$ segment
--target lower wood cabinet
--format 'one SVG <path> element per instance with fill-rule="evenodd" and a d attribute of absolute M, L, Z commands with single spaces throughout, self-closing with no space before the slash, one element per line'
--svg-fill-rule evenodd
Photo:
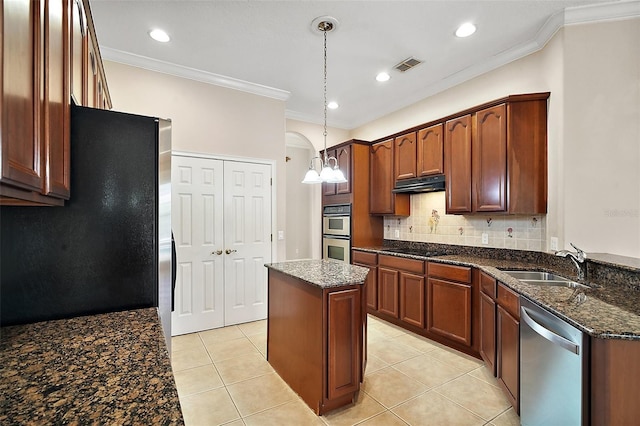
<path fill-rule="evenodd" d="M 423 276 L 401 272 L 400 275 L 400 319 L 407 323 L 421 328 L 425 328 L 425 277 Z"/>
<path fill-rule="evenodd" d="M 427 330 L 433 333 L 438 334 L 448 339 L 466 346 L 471 346 L 471 330 L 472 326 L 471 307 L 472 303 L 471 288 L 471 284 L 460 283 L 438 279 L 429 278 L 428 283 L 428 313 Z"/>
<path fill-rule="evenodd" d="M 496 303 L 491 297 L 482 292 L 480 293 L 480 328 L 481 332 L 480 343 L 480 354 L 485 363 L 486 366 L 495 378 L 496 374 Z"/>
<path fill-rule="evenodd" d="M 328 359 L 328 379 L 327 383 L 328 399 L 333 400 L 354 393 L 359 389 L 360 377 L 360 353 L 357 346 L 352 343 L 359 340 L 361 317 L 360 311 L 361 297 L 360 289 L 341 290 L 328 293 L 328 329 L 328 341 L 327 345 Z"/>
<path fill-rule="evenodd" d="M 502 284 L 498 282 L 496 296 L 496 322 L 495 326 L 496 340 L 496 376 L 501 387 L 502 387 L 516 412 L 519 414 L 519 394 L 520 372 L 519 368 L 520 336 L 520 318 L 519 313 L 520 309 L 519 296 L 514 292 Z"/>
<path fill-rule="evenodd" d="M 365 287 L 365 297 L 367 309 L 374 311 L 378 309 L 378 283 L 377 260 L 377 253 L 364 252 L 356 250 L 353 250 L 351 255 L 352 263 L 359 266 L 368 267 L 371 271 L 368 277 Z"/>
<path fill-rule="evenodd" d="M 378 267 L 378 312 L 397 318 L 399 318 L 399 271 L 383 267 Z"/>

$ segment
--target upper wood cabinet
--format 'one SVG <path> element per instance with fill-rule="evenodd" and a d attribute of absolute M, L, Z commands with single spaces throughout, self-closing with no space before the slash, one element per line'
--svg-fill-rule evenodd
<path fill-rule="evenodd" d="M 337 148 L 327 150 L 328 158 L 332 157 L 337 159 L 338 168 L 343 172 L 347 182 L 337 184 L 335 183 L 323 183 L 323 195 L 327 196 L 339 194 L 351 194 L 351 185 L 352 181 L 351 170 L 352 163 L 351 158 L 351 145 L 344 145 Z M 330 161 L 329 167 L 335 167 L 333 161 Z M 321 154 L 322 161 L 324 162 L 324 150 Z"/>
<path fill-rule="evenodd" d="M 415 178 L 417 174 L 416 170 L 417 152 L 416 131 L 394 138 L 394 150 L 393 154 L 394 158 L 394 170 L 395 180 L 399 180 L 411 178 Z"/>
<path fill-rule="evenodd" d="M 70 195 L 70 104 L 72 97 L 79 104 L 88 105 L 87 59 L 92 53 L 96 71 L 100 76 L 100 95 L 96 90 L 96 79 L 93 86 L 95 93 L 92 106 L 109 108 L 111 104 L 95 36 L 88 37 L 93 28 L 86 0 L 13 0 L 2 2 L 2 40 L 0 48 L 3 70 L 0 86 L 2 110 L 0 154 L 0 205 L 62 205 Z"/>
<path fill-rule="evenodd" d="M 418 177 L 444 173 L 443 172 L 443 124 L 441 123 L 420 130 L 418 131 L 417 140 L 417 175 Z"/>
<path fill-rule="evenodd" d="M 489 105 L 466 115 L 449 120 L 445 123 L 444 140 L 444 152 L 446 183 L 446 213 L 503 212 L 514 214 L 538 214 L 547 212 L 547 100 L 549 93 L 510 96 L 501 103 Z"/>
<path fill-rule="evenodd" d="M 469 114 L 449 120 L 445 123 L 444 142 L 444 167 L 446 186 L 446 213 L 462 213 L 471 212 L 472 207 L 471 200 L 471 182 L 472 178 L 471 171 L 472 126 L 471 115 Z"/>
<path fill-rule="evenodd" d="M 392 191 L 395 185 L 394 172 L 394 140 L 390 139 L 385 141 L 377 143 L 371 146 L 371 150 L 370 173 L 371 177 L 370 194 L 370 214 L 395 215 L 409 216 L 410 212 L 410 199 L 409 194 L 394 194 Z"/>

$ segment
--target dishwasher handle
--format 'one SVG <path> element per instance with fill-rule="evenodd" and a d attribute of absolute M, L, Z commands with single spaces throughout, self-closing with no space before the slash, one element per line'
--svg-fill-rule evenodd
<path fill-rule="evenodd" d="M 579 355 L 580 351 L 580 346 L 565 338 L 549 330 L 537 322 L 528 315 L 528 311 L 525 307 L 521 307 L 521 317 L 528 326 L 538 334 L 552 343 L 565 349 L 571 352 Z"/>

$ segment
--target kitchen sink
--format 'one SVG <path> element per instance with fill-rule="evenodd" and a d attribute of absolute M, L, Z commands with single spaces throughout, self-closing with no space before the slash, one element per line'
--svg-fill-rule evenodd
<path fill-rule="evenodd" d="M 588 288 L 588 286 L 581 284 L 559 275 L 543 271 L 501 271 L 518 280 L 528 284 L 542 286 L 558 286 L 572 288 Z"/>

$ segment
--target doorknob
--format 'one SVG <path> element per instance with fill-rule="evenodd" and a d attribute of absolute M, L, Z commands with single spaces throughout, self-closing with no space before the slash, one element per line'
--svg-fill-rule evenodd
<path fill-rule="evenodd" d="M 233 249 L 226 249 L 225 252 L 227 254 L 229 254 L 237 252 L 237 250 Z"/>
<path fill-rule="evenodd" d="M 219 250 L 211 252 L 212 255 L 220 255 L 224 252 L 222 250 Z"/>

